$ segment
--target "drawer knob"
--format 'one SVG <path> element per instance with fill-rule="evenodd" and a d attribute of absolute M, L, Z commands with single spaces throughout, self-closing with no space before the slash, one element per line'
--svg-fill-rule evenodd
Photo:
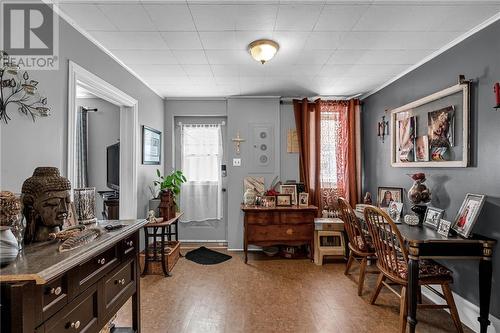
<path fill-rule="evenodd" d="M 123 279 L 116 280 L 115 283 L 115 284 L 124 285 L 125 283 L 125 279 L 121 278 Z"/>
<path fill-rule="evenodd" d="M 97 262 L 101 265 L 104 265 L 106 261 L 105 258 L 101 258 L 100 260 L 99 258 Z"/>
<path fill-rule="evenodd" d="M 77 322 L 71 322 L 70 327 L 76 329 L 78 329 L 80 326 L 80 321 L 75 321 Z"/>
<path fill-rule="evenodd" d="M 61 294 L 62 290 L 63 289 L 59 286 L 55 288 L 53 288 L 50 290 L 50 294 L 55 294 L 53 295 L 59 296 Z"/>
<path fill-rule="evenodd" d="M 127 246 L 132 247 L 134 244 L 132 240 L 126 242 Z"/>

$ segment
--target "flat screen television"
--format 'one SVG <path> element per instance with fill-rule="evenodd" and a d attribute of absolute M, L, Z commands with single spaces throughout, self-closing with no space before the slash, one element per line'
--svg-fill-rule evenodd
<path fill-rule="evenodd" d="M 111 189 L 116 190 L 114 191 L 119 191 L 120 165 L 120 144 L 116 143 L 107 147 L 107 186 Z"/>

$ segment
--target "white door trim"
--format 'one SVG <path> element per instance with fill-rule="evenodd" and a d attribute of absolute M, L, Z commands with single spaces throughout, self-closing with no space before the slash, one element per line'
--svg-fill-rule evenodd
<path fill-rule="evenodd" d="M 68 88 L 68 126 L 67 169 L 66 175 L 72 184 L 75 184 L 76 175 L 75 170 L 76 114 L 78 110 L 78 106 L 76 102 L 76 89 L 77 85 L 83 87 L 94 95 L 120 107 L 120 219 L 137 219 L 137 181 L 139 136 L 138 133 L 138 101 L 125 93 L 72 61 L 69 61 Z"/>

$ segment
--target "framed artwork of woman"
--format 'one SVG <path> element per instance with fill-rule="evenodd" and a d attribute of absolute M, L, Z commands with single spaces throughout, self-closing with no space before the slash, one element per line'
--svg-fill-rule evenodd
<path fill-rule="evenodd" d="M 378 193 L 377 202 L 379 207 L 382 208 L 389 208 L 392 202 L 395 202 L 402 203 L 403 192 L 403 188 L 389 187 L 379 187 L 378 189 Z"/>
<path fill-rule="evenodd" d="M 473 227 L 477 220 L 480 213 L 486 197 L 485 195 L 474 194 L 468 193 L 465 198 L 454 222 L 451 228 L 464 238 L 468 238 L 470 235 Z"/>

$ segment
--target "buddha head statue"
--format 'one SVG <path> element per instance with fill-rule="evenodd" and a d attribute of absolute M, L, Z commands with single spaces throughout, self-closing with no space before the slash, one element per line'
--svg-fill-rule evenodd
<path fill-rule="evenodd" d="M 69 214 L 70 194 L 71 185 L 68 179 L 61 177 L 58 169 L 54 167 L 39 167 L 34 170 L 33 176 L 27 179 L 23 184 L 22 188 L 24 211 L 27 223 L 25 238 L 25 243 L 45 241 L 49 239 L 49 233 L 56 232 L 62 227 Z"/>

